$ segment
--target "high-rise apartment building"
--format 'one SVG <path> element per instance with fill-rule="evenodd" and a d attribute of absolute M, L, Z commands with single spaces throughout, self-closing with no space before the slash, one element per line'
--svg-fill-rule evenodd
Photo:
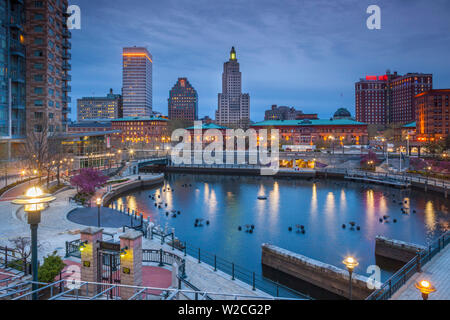
<path fill-rule="evenodd" d="M 70 109 L 67 105 L 72 101 L 68 95 L 71 90 L 69 83 L 71 77 L 68 72 L 72 69 L 70 62 L 71 56 L 70 52 L 71 46 L 70 40 L 71 34 L 67 25 L 67 8 L 68 4 L 67 0 L 45 0 L 41 1 L 25 0 L 26 12 L 26 23 L 25 28 L 27 52 L 26 87 L 26 98 L 27 130 L 38 132 L 46 130 L 51 134 L 56 133 L 66 132 L 69 119 Z"/>
<path fill-rule="evenodd" d="M 147 117 L 152 115 L 152 56 L 145 47 L 129 47 L 127 48 L 123 48 L 123 85 L 122 89 L 123 101 L 123 117 Z"/>
<path fill-rule="evenodd" d="M 450 133 L 450 89 L 438 89 L 428 91 L 418 94 L 415 98 L 416 124 L 416 130 L 417 140 L 420 142 L 431 142 L 446 138 Z"/>
<path fill-rule="evenodd" d="M 174 120 L 191 120 L 193 121 L 198 119 L 198 96 L 196 91 L 189 82 L 186 78 L 178 78 L 177 82 L 169 92 L 168 107 L 168 115 L 169 119 Z"/>
<path fill-rule="evenodd" d="M 21 144 L 20 140 L 24 138 L 26 134 L 25 93 L 25 71 L 26 66 L 25 61 L 25 39 L 23 30 L 25 21 L 25 9 L 22 1 L 16 1 L 2 0 L 0 3 L 0 20 L 2 27 L 0 30 L 0 40 L 1 44 L 0 49 L 0 159 L 7 159 L 14 158 Z"/>
<path fill-rule="evenodd" d="M 240 70 L 239 64 L 237 60 L 235 48 L 232 47 L 229 61 L 225 62 L 222 77 L 222 93 L 219 93 L 218 98 L 218 109 L 216 112 L 216 122 L 221 125 L 229 125 L 233 124 L 241 126 L 248 126 L 250 121 L 250 98 L 249 94 L 242 94 L 242 76 Z"/>
<path fill-rule="evenodd" d="M 400 75 L 395 72 L 392 75 L 388 70 L 385 76 L 368 76 L 355 84 L 355 94 L 356 120 L 370 124 L 403 124 L 411 122 L 415 120 L 414 96 L 424 91 L 432 89 L 432 74 L 410 73 L 404 75 Z"/>
<path fill-rule="evenodd" d="M 71 58 L 69 51 L 71 47 L 70 40 L 71 34 L 67 27 L 67 5 L 67 0 L 18 1 L 10 0 L 1 0 L 0 5 L 0 18 L 2 25 L 0 29 L 0 40 L 2 44 L 0 50 L 0 157 L 4 159 L 12 159 L 23 153 L 23 146 L 28 132 L 46 130 L 50 133 L 65 132 L 67 128 L 70 98 L 68 94 L 71 89 L 68 84 L 71 79 L 68 73 L 71 67 L 69 62 Z"/>
<path fill-rule="evenodd" d="M 77 121 L 97 120 L 108 119 L 115 119 L 123 117 L 123 113 L 122 106 L 123 108 L 122 96 L 119 94 L 114 94 L 112 89 L 110 89 L 110 93 L 103 97 L 84 97 L 77 100 Z"/>

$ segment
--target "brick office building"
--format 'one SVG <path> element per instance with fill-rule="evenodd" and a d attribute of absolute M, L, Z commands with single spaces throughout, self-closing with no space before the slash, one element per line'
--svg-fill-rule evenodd
<path fill-rule="evenodd" d="M 265 120 L 293 120 L 314 119 L 318 119 L 318 115 L 316 114 L 306 114 L 301 111 L 291 107 L 283 106 L 272 105 L 271 109 L 265 111 Z"/>
<path fill-rule="evenodd" d="M 449 104 L 450 94 L 450 89 L 438 89 L 436 90 L 431 90 L 419 94 L 415 97 L 416 125 L 416 130 L 417 140 L 420 142 L 427 142 L 434 141 L 445 138 L 449 135 L 450 127 L 450 108 Z"/>
<path fill-rule="evenodd" d="M 403 124 L 409 123 L 415 120 L 415 114 L 414 97 L 420 93 L 432 89 L 432 74 L 413 73 L 409 73 L 405 75 L 399 75 L 396 71 L 392 74 L 388 71 L 386 75 L 378 76 L 368 76 L 355 84 L 355 94 L 356 120 L 370 124 L 394 124 L 398 123 Z"/>
<path fill-rule="evenodd" d="M 120 130 L 116 137 L 118 142 L 122 144 L 123 147 L 131 147 L 135 145 L 145 148 L 147 147 L 160 149 L 170 142 L 170 135 L 168 131 L 168 120 L 164 118 L 152 116 L 153 117 L 131 117 L 112 120 L 112 131 Z"/>
<path fill-rule="evenodd" d="M 198 119 L 198 95 L 196 91 L 189 82 L 186 78 L 178 78 L 177 82 L 169 92 L 168 107 L 168 115 L 169 119 L 174 120 L 189 120 L 193 121 Z"/>

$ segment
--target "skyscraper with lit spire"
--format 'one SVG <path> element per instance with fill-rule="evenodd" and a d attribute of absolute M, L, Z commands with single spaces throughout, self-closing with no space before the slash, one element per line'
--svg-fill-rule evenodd
<path fill-rule="evenodd" d="M 221 125 L 231 125 L 248 126 L 250 119 L 249 117 L 250 113 L 250 99 L 249 94 L 242 94 L 242 77 L 237 59 L 235 48 L 232 47 L 229 61 L 224 63 L 224 70 L 222 76 L 222 93 L 218 93 L 218 109 L 216 112 L 216 122 Z"/>

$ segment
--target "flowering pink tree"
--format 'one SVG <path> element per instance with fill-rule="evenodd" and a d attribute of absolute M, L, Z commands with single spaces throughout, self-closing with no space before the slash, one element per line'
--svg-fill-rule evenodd
<path fill-rule="evenodd" d="M 95 190 L 103 185 L 108 181 L 108 177 L 104 175 L 99 171 L 91 168 L 85 168 L 80 170 L 79 174 L 71 178 L 71 185 L 75 187 L 82 193 L 91 194 L 95 193 Z"/>

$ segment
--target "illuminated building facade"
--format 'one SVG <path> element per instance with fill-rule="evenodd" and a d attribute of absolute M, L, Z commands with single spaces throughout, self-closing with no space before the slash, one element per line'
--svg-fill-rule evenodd
<path fill-rule="evenodd" d="M 77 100 L 77 119 L 78 121 L 109 119 L 115 119 L 123 117 L 123 105 L 122 96 L 118 94 L 114 94 L 112 89 L 110 89 L 110 93 L 105 97 L 84 97 Z"/>
<path fill-rule="evenodd" d="M 355 94 L 356 120 L 370 124 L 394 124 L 398 123 L 403 124 L 415 121 L 415 115 L 414 96 L 424 91 L 432 89 L 432 74 L 411 73 L 401 76 L 395 72 L 392 75 L 388 70 L 386 75 L 378 76 L 368 76 L 355 84 Z"/>
<path fill-rule="evenodd" d="M 198 96 L 196 91 L 189 82 L 186 78 L 179 78 L 177 82 L 174 86 L 169 92 L 168 107 L 168 113 L 169 119 L 174 120 L 191 120 L 193 121 L 198 119 Z"/>
<path fill-rule="evenodd" d="M 121 119 L 112 120 L 112 130 L 120 130 L 121 133 L 117 134 L 117 141 L 124 147 L 138 146 L 136 147 L 143 149 L 151 148 L 160 149 L 170 142 L 170 136 L 168 130 L 168 120 L 164 118 L 151 116 L 153 117 L 128 117 Z"/>
<path fill-rule="evenodd" d="M 450 94 L 450 89 L 438 89 L 436 90 L 431 90 L 419 94 L 415 97 L 416 125 L 416 133 L 418 142 L 431 142 L 446 138 L 449 134 L 450 128 L 450 108 L 449 104 Z"/>
<path fill-rule="evenodd" d="M 122 87 L 123 103 L 123 117 L 148 117 L 152 115 L 152 56 L 145 47 L 131 47 L 129 48 L 123 48 L 123 83 Z"/>
<path fill-rule="evenodd" d="M 216 112 L 216 122 L 220 125 L 225 125 L 234 124 L 245 127 L 250 123 L 250 98 L 249 94 L 242 94 L 242 76 L 234 47 L 232 47 L 229 61 L 225 62 L 222 77 L 222 93 L 219 93 L 218 98 L 218 109 Z"/>
<path fill-rule="evenodd" d="M 303 120 L 271 120 L 253 124 L 251 126 L 255 130 L 264 129 L 279 129 L 280 141 L 285 141 L 290 142 L 294 145 L 314 145 L 320 140 L 327 141 L 332 140 L 337 145 L 341 144 L 350 145 L 359 145 L 368 143 L 368 137 L 367 124 L 350 119 L 310 120 L 307 119 Z"/>

